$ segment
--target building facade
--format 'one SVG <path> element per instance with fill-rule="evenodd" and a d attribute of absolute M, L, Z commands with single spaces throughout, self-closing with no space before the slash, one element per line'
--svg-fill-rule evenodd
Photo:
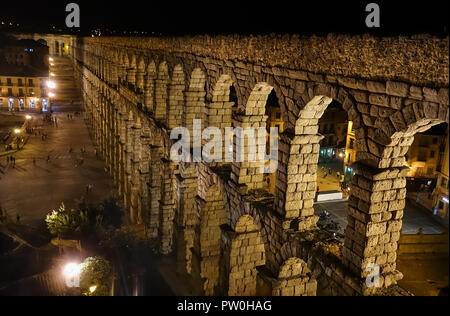
<path fill-rule="evenodd" d="M 449 138 L 447 134 L 445 144 L 445 148 L 438 168 L 437 175 L 437 181 L 435 190 L 433 192 L 433 196 L 434 214 L 439 216 L 444 219 L 449 220 Z"/>
<path fill-rule="evenodd" d="M 24 112 L 22 111 L 31 112 L 46 112 L 50 110 L 50 99 L 48 93 L 49 93 L 46 85 L 49 78 L 48 77 L 20 76 L 9 75 L 2 73 L 0 76 L 0 110 Z"/>
<path fill-rule="evenodd" d="M 48 47 L 38 42 L 29 39 L 23 40 L 15 40 L 8 38 L 2 42 L 0 49 L 0 110 L 15 111 L 46 112 L 50 110 L 50 100 L 51 94 L 48 90 L 49 72 L 49 52 Z"/>
<path fill-rule="evenodd" d="M 438 135 L 417 134 L 411 147 L 407 154 L 407 160 L 406 165 L 410 168 L 410 172 L 406 176 L 410 178 L 419 178 L 434 179 L 436 176 L 436 172 L 438 168 L 440 148 L 444 136 Z"/>

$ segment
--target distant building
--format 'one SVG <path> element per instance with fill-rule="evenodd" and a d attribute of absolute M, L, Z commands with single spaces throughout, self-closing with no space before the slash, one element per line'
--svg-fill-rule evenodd
<path fill-rule="evenodd" d="M 32 40 L 13 40 L 9 39 L 0 41 L 0 110 L 15 111 L 41 111 L 45 112 L 49 110 L 50 106 L 49 92 L 47 88 L 47 83 L 49 78 L 48 61 L 48 47 Z"/>
<path fill-rule="evenodd" d="M 438 167 L 440 147 L 444 139 L 443 135 L 423 134 L 415 134 L 414 141 L 409 150 L 406 156 L 407 158 L 407 165 L 411 170 L 406 176 L 410 178 L 418 178 L 435 179 Z"/>
<path fill-rule="evenodd" d="M 352 177 L 354 172 L 352 168 L 352 164 L 356 161 L 356 140 L 355 133 L 353 129 L 353 123 L 351 120 L 348 124 L 347 135 L 346 145 L 345 149 L 344 168 L 344 174 L 347 181 L 350 181 Z"/>
<path fill-rule="evenodd" d="M 332 161 L 338 159 L 342 159 L 345 151 L 348 127 L 349 121 L 348 123 L 347 113 L 336 104 L 331 103 L 319 122 L 319 132 L 324 138 L 319 145 L 321 145 L 319 158 L 319 162 Z"/>
<path fill-rule="evenodd" d="M 449 220 L 449 138 L 448 133 L 446 137 L 445 145 L 439 164 L 437 172 L 437 181 L 435 191 L 434 189 L 432 197 L 434 208 L 434 213 L 439 216 L 445 219 Z"/>

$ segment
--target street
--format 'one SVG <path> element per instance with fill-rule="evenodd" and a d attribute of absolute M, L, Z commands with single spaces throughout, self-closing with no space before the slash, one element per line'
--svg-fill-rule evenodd
<path fill-rule="evenodd" d="M 411 203 L 408 200 L 404 212 L 402 231 L 403 234 L 417 234 L 420 228 L 422 228 L 424 234 L 441 234 L 445 232 L 445 229 L 431 219 L 429 215 L 425 213 L 416 206 Z M 344 235 L 344 231 L 347 224 L 347 201 L 338 201 L 334 202 L 316 203 L 314 207 L 316 216 L 326 211 L 330 214 L 330 220 L 336 222 L 340 228 L 337 232 Z"/>

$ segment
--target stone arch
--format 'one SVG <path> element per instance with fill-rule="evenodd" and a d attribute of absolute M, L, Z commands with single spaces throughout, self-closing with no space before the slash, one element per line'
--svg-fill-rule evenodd
<path fill-rule="evenodd" d="M 222 264 L 220 268 L 220 275 L 222 287 L 226 292 L 225 295 L 232 296 L 256 296 L 257 278 L 258 273 L 257 268 L 265 265 L 266 259 L 264 244 L 261 233 L 252 216 L 246 214 L 242 216 L 237 220 L 234 230 L 226 230 L 225 226 L 222 229 L 222 242 L 221 246 Z"/>
<path fill-rule="evenodd" d="M 366 278 L 370 270 L 366 268 L 372 264 L 377 264 L 381 270 L 380 287 L 388 287 L 394 284 L 404 276 L 396 269 L 397 248 L 401 230 L 406 194 L 406 176 L 410 170 L 405 165 L 405 156 L 414 140 L 414 135 L 442 123 L 448 123 L 448 106 L 426 102 L 413 104 L 395 112 L 396 113 L 375 123 L 378 129 L 369 129 L 365 140 L 366 144 L 366 151 L 358 152 L 356 162 L 354 166 L 355 175 L 352 182 L 348 211 L 348 224 L 346 230 L 343 257 L 344 264 L 359 277 Z M 363 294 L 371 294 L 378 288 L 367 288 L 363 287 Z"/>
<path fill-rule="evenodd" d="M 143 56 L 139 56 L 137 61 L 136 80 L 136 87 L 138 90 L 138 92 L 142 92 L 144 91 L 144 87 L 145 81 L 144 82 L 145 72 L 145 62 Z"/>
<path fill-rule="evenodd" d="M 208 127 L 208 123 L 206 119 L 206 106 L 205 102 L 206 92 L 206 76 L 201 68 L 195 68 L 190 75 L 189 85 L 185 94 L 186 101 L 183 112 L 183 117 L 182 121 L 185 127 L 189 130 L 191 137 L 191 145 L 198 145 L 192 143 L 192 138 L 194 133 L 193 126 L 194 120 L 201 120 L 202 128 Z"/>
<path fill-rule="evenodd" d="M 155 119 L 163 121 L 165 123 L 167 119 L 167 113 L 168 91 L 168 87 L 170 80 L 168 66 L 167 62 L 164 61 L 159 64 L 158 70 L 157 77 L 155 85 Z"/>
<path fill-rule="evenodd" d="M 155 81 L 157 78 L 157 72 L 156 65 L 154 61 L 155 60 L 150 60 L 148 63 L 146 70 L 145 83 L 144 94 L 144 98 L 145 108 L 153 113 L 155 110 L 154 105 L 155 107 Z"/>
<path fill-rule="evenodd" d="M 212 95 L 212 102 L 209 103 L 208 108 L 208 126 L 213 126 L 219 128 L 221 132 L 224 137 L 230 137 L 230 144 L 232 141 L 232 135 L 226 135 L 224 130 L 228 127 L 232 128 L 232 118 L 233 108 L 238 105 L 232 99 L 231 90 L 233 85 L 233 81 L 230 75 L 225 74 L 220 76 L 214 87 Z M 222 153 L 228 150 L 225 146 L 226 141 L 223 139 Z"/>
<path fill-rule="evenodd" d="M 137 65 L 136 56 L 132 51 L 127 58 L 129 59 L 129 64 L 127 70 L 127 82 L 131 84 L 134 87 L 136 84 L 136 69 Z"/>
<path fill-rule="evenodd" d="M 257 133 L 248 137 L 242 133 L 239 135 L 235 133 L 234 137 L 233 152 L 234 157 L 232 167 L 232 179 L 240 185 L 245 185 L 249 190 L 258 189 L 263 189 L 267 188 L 267 184 L 264 178 L 264 174 L 261 170 L 265 165 L 264 161 L 249 162 L 256 157 L 249 154 L 250 147 L 249 140 L 253 140 L 257 149 L 259 144 L 266 143 L 266 123 L 267 119 L 266 110 L 266 103 L 273 88 L 266 83 L 257 83 L 248 99 L 247 104 L 243 112 L 238 113 L 234 122 L 235 127 L 244 129 L 251 128 Z M 263 135 L 258 131 L 261 129 Z M 240 155 L 237 154 L 240 150 Z"/>
<path fill-rule="evenodd" d="M 184 104 L 185 78 L 183 68 L 181 64 L 177 64 L 174 68 L 172 75 L 172 79 L 170 83 L 169 90 L 169 106 L 168 125 L 169 129 L 173 129 L 182 125 Z"/>
<path fill-rule="evenodd" d="M 215 295 L 219 281 L 220 252 L 221 234 L 221 226 L 227 224 L 227 213 L 223 196 L 218 184 L 214 184 L 205 189 L 205 192 L 199 192 L 203 197 L 197 196 L 197 203 L 198 213 L 200 217 L 200 221 L 198 229 L 196 245 L 197 249 L 195 252 L 200 256 L 200 277 L 202 280 L 202 287 L 206 295 Z"/>

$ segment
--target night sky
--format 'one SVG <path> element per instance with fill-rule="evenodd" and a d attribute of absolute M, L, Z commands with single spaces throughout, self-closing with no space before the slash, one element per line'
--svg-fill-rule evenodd
<path fill-rule="evenodd" d="M 392 35 L 422 33 L 430 33 L 436 35 L 445 35 L 448 31 L 448 1 L 415 1 L 393 0 L 385 1 L 375 0 L 360 1 L 338 0 L 330 1 L 304 0 L 240 1 L 230 0 L 190 1 L 156 0 L 133 1 L 100 1 L 94 0 L 86 1 L 72 0 L 81 6 L 81 32 L 88 35 L 93 28 L 134 31 L 145 31 L 151 33 L 167 35 L 216 34 L 238 33 L 243 34 L 288 33 L 308 34 L 347 33 L 359 34 L 366 33 L 377 35 Z M 65 6 L 72 1 L 40 1 L 26 1 L 26 6 L 20 1 L 8 1 L 2 4 L 0 11 L 0 19 L 20 24 L 20 30 L 30 31 L 41 31 L 60 30 L 67 33 L 64 20 L 66 16 Z M 380 4 L 382 28 L 378 29 L 368 29 L 364 23 L 366 16 L 365 7 L 370 1 Z"/>

